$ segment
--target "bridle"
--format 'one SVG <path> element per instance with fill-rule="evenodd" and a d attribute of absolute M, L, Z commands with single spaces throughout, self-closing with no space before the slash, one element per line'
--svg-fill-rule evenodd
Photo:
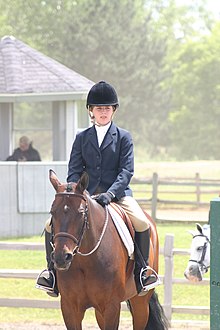
<path fill-rule="evenodd" d="M 105 220 L 103 228 L 99 238 L 95 246 L 90 252 L 86 253 L 82 253 L 79 249 L 82 243 L 84 235 L 87 229 L 89 229 L 89 214 L 88 201 L 86 197 L 82 194 L 74 193 L 67 189 L 67 192 L 64 192 L 58 193 L 54 196 L 70 198 L 76 197 L 80 198 L 85 201 L 85 206 L 83 212 L 83 224 L 79 234 L 79 237 L 77 238 L 73 235 L 66 232 L 59 232 L 52 237 L 52 242 L 53 248 L 55 248 L 54 243 L 57 238 L 61 237 L 65 237 L 72 240 L 76 245 L 73 251 L 73 256 L 77 254 L 81 256 L 88 256 L 95 252 L 98 248 L 101 242 L 107 227 L 108 221 L 108 210 L 106 205 L 105 208 Z M 66 204 L 64 207 L 64 210 L 65 214 L 68 210 L 69 208 Z M 53 223 L 51 220 L 52 228 L 52 233 L 53 231 Z"/>
<path fill-rule="evenodd" d="M 210 244 L 210 240 L 206 235 L 202 234 L 198 234 L 198 235 L 193 236 L 193 239 L 197 237 L 205 237 L 206 240 L 203 246 L 202 247 L 202 253 L 201 257 L 199 261 L 192 259 L 188 260 L 191 262 L 194 262 L 198 264 L 199 264 L 201 270 L 207 272 L 209 267 L 211 266 L 206 266 L 204 263 L 204 261 L 207 249 L 208 244 Z"/>

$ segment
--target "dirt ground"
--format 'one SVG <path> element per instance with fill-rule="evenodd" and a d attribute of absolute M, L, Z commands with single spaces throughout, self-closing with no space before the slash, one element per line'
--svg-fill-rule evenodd
<path fill-rule="evenodd" d="M 18 323 L 11 324 L 7 323 L 0 323 L 0 330 L 46 330 L 50 329 L 57 330 L 66 330 L 65 325 L 47 324 L 25 323 L 24 324 Z M 172 330 L 208 330 L 210 329 L 206 322 L 206 324 L 186 324 L 182 323 L 183 324 L 175 324 L 169 329 Z M 125 321 L 124 323 L 122 320 L 119 330 L 132 330 L 132 326 Z M 84 324 L 83 329 L 84 330 L 97 330 L 99 329 L 97 325 L 91 324 Z"/>

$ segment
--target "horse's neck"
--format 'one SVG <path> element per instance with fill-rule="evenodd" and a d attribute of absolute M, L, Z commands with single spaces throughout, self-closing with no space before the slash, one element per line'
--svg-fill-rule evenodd
<path fill-rule="evenodd" d="M 93 199 L 89 196 L 87 197 L 88 207 L 88 230 L 85 231 L 85 236 L 91 240 L 93 239 L 96 240 L 98 239 L 105 224 L 105 209 L 100 207 L 98 203 Z"/>

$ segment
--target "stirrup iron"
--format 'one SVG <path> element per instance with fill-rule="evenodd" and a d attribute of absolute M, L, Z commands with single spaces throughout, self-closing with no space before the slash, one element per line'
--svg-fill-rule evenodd
<path fill-rule="evenodd" d="M 143 266 L 140 272 L 140 283 L 142 288 L 143 289 L 141 290 L 145 292 L 150 290 L 161 284 L 160 278 L 159 277 L 155 270 L 153 269 L 149 266 L 145 266 L 144 268 Z M 153 274 L 156 276 L 157 280 L 157 281 L 152 283 L 148 285 L 144 285 L 142 278 L 142 274 L 143 276 L 144 272 L 147 272 L 149 270 L 153 271 L 151 272 L 153 273 L 149 275 L 149 276 Z"/>
<path fill-rule="evenodd" d="M 36 288 L 47 292 L 52 293 L 55 291 L 55 287 L 56 279 L 54 274 L 53 271 L 46 269 L 45 269 L 38 275 L 35 286 Z M 52 287 L 48 287 L 37 283 L 39 279 L 41 276 L 46 270 L 50 275 L 51 273 L 53 281 L 53 285 Z"/>

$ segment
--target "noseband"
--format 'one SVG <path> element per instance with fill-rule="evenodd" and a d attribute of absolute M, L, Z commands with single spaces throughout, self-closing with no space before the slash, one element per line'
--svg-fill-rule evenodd
<path fill-rule="evenodd" d="M 207 245 L 210 244 L 210 240 L 209 239 L 206 235 L 202 234 L 198 234 L 198 235 L 193 236 L 193 240 L 196 237 L 205 237 L 206 239 L 206 240 L 203 246 L 202 247 L 202 253 L 201 257 L 199 261 L 192 259 L 188 260 L 191 262 L 194 262 L 199 264 L 201 269 L 202 271 L 203 269 L 206 273 L 208 270 L 209 267 L 210 269 L 210 266 L 206 266 L 204 263 L 204 261 L 207 249 Z"/>
<path fill-rule="evenodd" d="M 54 242 L 57 238 L 61 237 L 65 237 L 71 239 L 76 245 L 73 251 L 73 255 L 74 255 L 78 254 L 82 256 L 86 256 L 90 255 L 97 250 L 100 244 L 108 224 L 108 210 L 106 205 L 105 208 L 105 220 L 103 228 L 100 236 L 95 246 L 91 251 L 87 253 L 83 253 L 79 251 L 83 238 L 85 231 L 90 228 L 89 227 L 88 206 L 88 202 L 85 196 L 81 194 L 73 193 L 69 193 L 70 190 L 67 190 L 68 192 L 57 193 L 55 196 L 68 197 L 66 198 L 74 197 L 78 197 L 85 201 L 85 205 L 83 221 L 83 225 L 80 232 L 78 240 L 74 235 L 73 235 L 66 232 L 59 232 L 55 234 L 52 241 Z M 69 208 L 66 204 L 64 207 L 64 210 L 65 214 L 68 210 Z"/>

